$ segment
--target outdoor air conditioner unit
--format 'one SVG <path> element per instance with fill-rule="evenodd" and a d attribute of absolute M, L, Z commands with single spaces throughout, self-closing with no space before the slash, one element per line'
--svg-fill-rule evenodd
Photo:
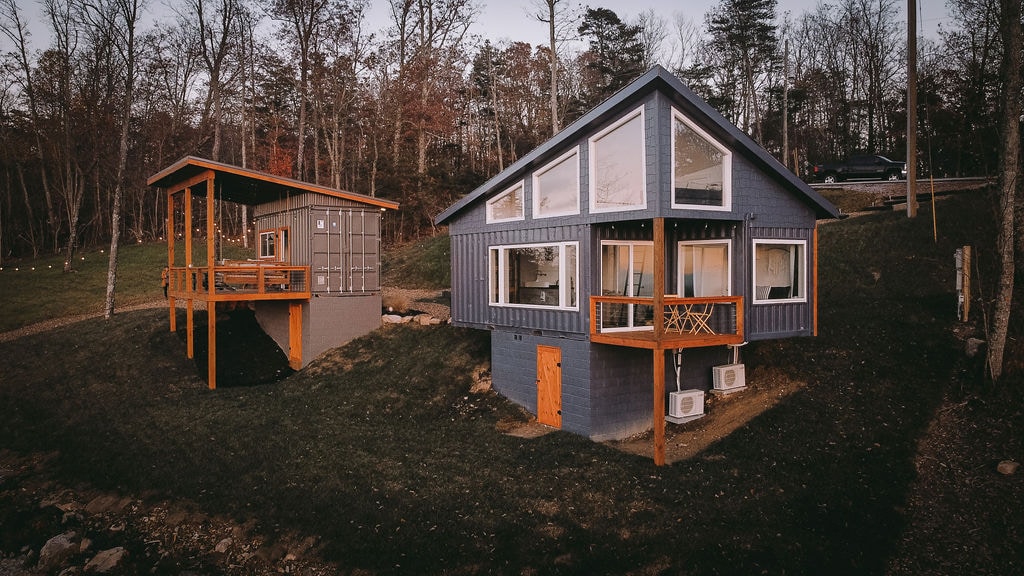
<path fill-rule="evenodd" d="M 669 393 L 669 404 L 668 408 L 669 416 L 674 419 L 689 419 L 702 416 L 704 412 L 704 390 L 683 390 Z"/>
<path fill-rule="evenodd" d="M 745 387 L 745 369 L 744 364 L 737 363 L 713 367 L 713 388 L 717 391 L 734 391 Z"/>

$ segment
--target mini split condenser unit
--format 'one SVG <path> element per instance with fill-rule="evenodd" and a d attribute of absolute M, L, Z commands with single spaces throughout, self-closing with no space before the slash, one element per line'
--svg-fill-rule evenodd
<path fill-rule="evenodd" d="M 744 364 L 727 364 L 729 365 L 713 366 L 713 388 L 717 391 L 734 391 L 745 387 L 745 371 Z"/>
<path fill-rule="evenodd" d="M 704 411 L 704 392 L 701 390 L 684 390 L 669 393 L 669 404 L 668 408 L 669 416 L 676 419 L 691 418 L 703 415 Z"/>

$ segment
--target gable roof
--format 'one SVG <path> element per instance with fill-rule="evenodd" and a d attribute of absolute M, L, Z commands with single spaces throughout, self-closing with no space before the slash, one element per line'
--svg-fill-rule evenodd
<path fill-rule="evenodd" d="M 511 165 L 465 196 L 435 218 L 435 224 L 443 224 L 487 194 L 509 185 L 525 171 L 559 151 L 568 143 L 597 128 L 611 114 L 659 89 L 689 118 L 699 123 L 706 130 L 735 153 L 740 153 L 786 189 L 791 191 L 811 205 L 819 218 L 834 218 L 839 216 L 838 209 L 789 170 L 747 135 L 694 93 L 677 78 L 658 64 L 657 65 Z"/>
<path fill-rule="evenodd" d="M 224 184 L 217 193 L 222 199 L 241 204 L 256 205 L 273 201 L 292 193 L 301 192 L 311 192 L 387 209 L 398 209 L 399 203 L 391 201 L 314 184 L 197 157 L 187 156 L 148 178 L 147 184 L 161 188 L 171 188 L 207 171 L 213 171 L 217 181 Z"/>

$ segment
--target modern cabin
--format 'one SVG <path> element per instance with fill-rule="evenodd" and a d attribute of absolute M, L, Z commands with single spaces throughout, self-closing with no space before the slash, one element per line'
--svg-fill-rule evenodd
<path fill-rule="evenodd" d="M 452 260 L 452 317 L 454 324 L 491 331 L 493 388 L 536 414 L 540 422 L 598 440 L 619 439 L 654 428 L 655 463 L 663 464 L 668 379 L 679 389 L 710 389 L 714 366 L 736 365 L 737 346 L 752 340 L 814 335 L 816 331 L 817 220 L 838 217 L 838 210 L 663 68 L 657 66 L 440 214 L 435 222 L 449 226 Z"/>
<path fill-rule="evenodd" d="M 284 351 L 292 368 L 301 369 L 322 352 L 380 327 L 380 269 L 381 223 L 384 212 L 399 208 L 395 202 L 316 185 L 195 157 L 186 157 L 149 178 L 148 184 L 166 190 L 168 219 L 168 293 L 171 332 L 176 330 L 176 301 L 185 300 L 188 358 L 194 355 L 194 303 L 204 302 L 208 311 L 208 382 L 211 389 L 216 387 L 216 307 L 244 302 L 253 307 L 259 325 Z M 252 206 L 256 246 L 255 258 L 243 260 L 218 259 L 216 240 L 205 242 L 205 255 L 193 250 L 194 236 L 204 231 L 203 239 L 219 238 L 217 208 L 224 202 Z"/>

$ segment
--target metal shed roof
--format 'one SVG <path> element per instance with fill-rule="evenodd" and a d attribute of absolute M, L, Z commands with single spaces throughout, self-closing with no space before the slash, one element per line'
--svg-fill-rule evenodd
<path fill-rule="evenodd" d="M 657 65 L 510 166 L 458 201 L 436 217 L 435 224 L 445 224 L 464 209 L 489 194 L 510 184 L 525 172 L 559 151 L 568 143 L 597 128 L 611 115 L 655 90 L 660 90 L 687 116 L 698 123 L 735 152 L 742 154 L 785 188 L 795 193 L 813 207 L 819 218 L 834 218 L 839 216 L 838 209 L 789 170 L 747 135 L 694 93 L 677 78 L 661 66 Z"/>
<path fill-rule="evenodd" d="M 213 171 L 217 182 L 221 184 L 217 193 L 222 199 L 241 204 L 256 205 L 267 203 L 296 192 L 311 192 L 370 205 L 385 209 L 397 209 L 400 203 L 296 180 L 197 157 L 187 156 L 149 178 L 146 184 L 166 189 L 170 188 L 208 171 Z"/>

